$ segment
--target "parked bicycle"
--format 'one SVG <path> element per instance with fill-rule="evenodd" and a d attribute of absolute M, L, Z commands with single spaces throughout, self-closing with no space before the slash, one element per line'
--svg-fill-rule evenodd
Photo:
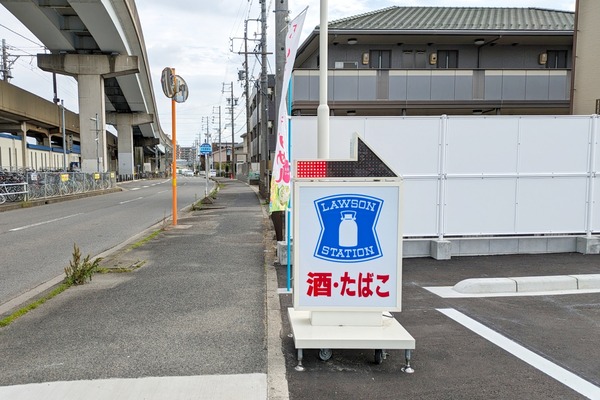
<path fill-rule="evenodd" d="M 0 205 L 8 201 L 12 202 L 23 201 L 27 192 L 26 187 L 25 175 L 20 172 L 16 172 L 0 171 Z"/>

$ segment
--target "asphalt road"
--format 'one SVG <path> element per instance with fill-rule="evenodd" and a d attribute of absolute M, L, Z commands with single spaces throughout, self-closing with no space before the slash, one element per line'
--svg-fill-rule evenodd
<path fill-rule="evenodd" d="M 121 184 L 122 192 L 66 201 L 37 207 L 7 211 L 0 214 L 0 239 L 2 250 L 0 257 L 0 305 L 62 274 L 72 257 L 74 243 L 80 248 L 82 255 L 95 256 L 122 244 L 152 226 L 169 218 L 172 210 L 172 188 L 170 179 L 137 181 Z M 205 180 L 197 177 L 178 177 L 178 209 L 183 208 L 204 197 L 205 189 Z"/>
<path fill-rule="evenodd" d="M 576 274 L 598 274 L 600 270 L 600 255 L 549 254 L 484 257 L 466 257 L 443 261 L 428 259 L 405 259 L 403 263 L 403 311 L 394 315 L 417 341 L 411 364 L 415 370 L 415 374 L 405 374 L 401 370 L 405 363 L 403 351 L 390 349 L 388 358 L 379 365 L 375 364 L 372 349 L 334 350 L 330 361 L 320 361 L 317 350 L 305 350 L 303 362 L 306 372 L 297 372 L 294 368 L 297 364 L 293 339 L 288 336 L 291 330 L 283 310 L 292 305 L 290 295 L 281 296 L 283 321 L 283 346 L 287 368 L 290 399 L 461 399 L 525 399 L 532 400 L 600 398 L 600 293 L 569 295 L 472 298 L 466 299 L 444 299 L 426 290 L 426 286 L 451 286 L 466 278 Z M 479 324 L 507 340 L 498 344 L 449 317 L 455 314 Z M 540 370 L 540 363 L 547 363 L 557 372 L 553 377 Z M 278 266 L 279 286 L 284 287 L 286 268 Z M 517 351 L 513 354 L 508 349 L 516 344 Z"/>
<path fill-rule="evenodd" d="M 264 215 L 257 195 L 243 182 L 226 180 L 213 205 L 180 214 L 177 227 L 170 226 L 142 246 L 122 249 L 103 261 L 126 258 L 145 261 L 141 267 L 129 273 L 96 274 L 88 284 L 72 287 L 0 330 L 0 399 L 22 400 L 137 399 L 207 399 L 216 400 L 241 399 L 265 399 L 267 392 L 267 371 L 265 291 Z"/>
<path fill-rule="evenodd" d="M 258 392 L 242 392 L 239 376 L 258 376 L 262 382 L 272 363 L 265 358 L 263 251 L 256 208 L 247 197 L 232 197 L 226 203 L 181 220 L 182 229 L 170 230 L 134 253 L 148 264 L 133 274 L 112 274 L 96 277 L 91 284 L 73 288 L 7 327 L 2 333 L 0 354 L 5 361 L 0 385 L 59 380 L 182 376 L 197 375 L 231 377 L 221 391 L 232 391 L 241 399 Z M 522 399 L 543 400 L 600 399 L 600 293 L 582 294 L 448 299 L 439 297 L 424 288 L 431 286 L 451 286 L 466 278 L 600 274 L 600 255 L 560 254 L 459 257 L 444 262 L 426 258 L 403 260 L 403 311 L 394 315 L 417 341 L 412 361 L 415 374 L 403 374 L 404 351 L 392 350 L 382 364 L 375 364 L 372 350 L 358 349 L 344 350 L 334 349 L 331 360 L 320 361 L 317 350 L 304 350 L 304 372 L 295 371 L 297 354 L 285 310 L 293 304 L 290 294 L 279 295 L 282 329 L 279 333 L 286 371 L 285 387 L 290 399 Z M 286 286 L 285 267 L 266 265 L 276 270 L 280 289 Z"/>

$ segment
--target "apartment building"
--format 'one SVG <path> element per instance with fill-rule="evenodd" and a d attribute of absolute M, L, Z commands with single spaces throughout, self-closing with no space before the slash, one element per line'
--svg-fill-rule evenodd
<path fill-rule="evenodd" d="M 394 6 L 329 22 L 328 101 L 331 115 L 427 115 L 518 114 L 557 115 L 569 113 L 572 83 L 571 76 L 573 53 L 574 12 L 534 8 L 440 7 L 406 7 Z M 292 114 L 297 115 L 315 115 L 319 100 L 319 27 L 316 27 L 299 48 L 294 69 Z"/>

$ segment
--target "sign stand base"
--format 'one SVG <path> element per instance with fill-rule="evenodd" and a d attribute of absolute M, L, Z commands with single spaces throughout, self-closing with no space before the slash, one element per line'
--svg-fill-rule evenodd
<path fill-rule="evenodd" d="M 331 356 L 331 349 L 375 349 L 375 362 L 380 363 L 385 356 L 384 349 L 401 349 L 405 350 L 406 365 L 402 370 L 407 373 L 415 372 L 410 366 L 411 350 L 415 349 L 415 340 L 397 320 L 388 312 L 351 313 L 303 311 L 299 311 L 288 307 L 288 315 L 292 330 L 295 346 L 298 351 L 298 365 L 295 370 L 301 371 L 305 369 L 302 365 L 303 349 L 320 349 L 319 357 L 325 361 Z M 378 325 L 354 325 L 314 324 L 310 322 L 314 319 L 318 322 L 322 322 L 327 317 L 326 313 L 336 319 L 336 314 L 377 314 Z M 348 318 L 353 318 L 348 315 L 341 318 Z M 368 316 L 369 320 L 374 316 Z"/>
<path fill-rule="evenodd" d="M 316 326 L 381 326 L 383 323 L 382 311 L 371 312 L 351 311 L 310 311 L 310 319 L 311 325 Z"/>

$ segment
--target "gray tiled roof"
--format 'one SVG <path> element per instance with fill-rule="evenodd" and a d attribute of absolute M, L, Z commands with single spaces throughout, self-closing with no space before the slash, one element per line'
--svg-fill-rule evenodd
<path fill-rule="evenodd" d="M 574 12 L 535 8 L 495 8 L 473 7 L 406 7 L 394 6 L 362 14 L 337 20 L 329 23 L 329 29 L 352 30 L 479 30 L 554 31 L 574 31 Z"/>

